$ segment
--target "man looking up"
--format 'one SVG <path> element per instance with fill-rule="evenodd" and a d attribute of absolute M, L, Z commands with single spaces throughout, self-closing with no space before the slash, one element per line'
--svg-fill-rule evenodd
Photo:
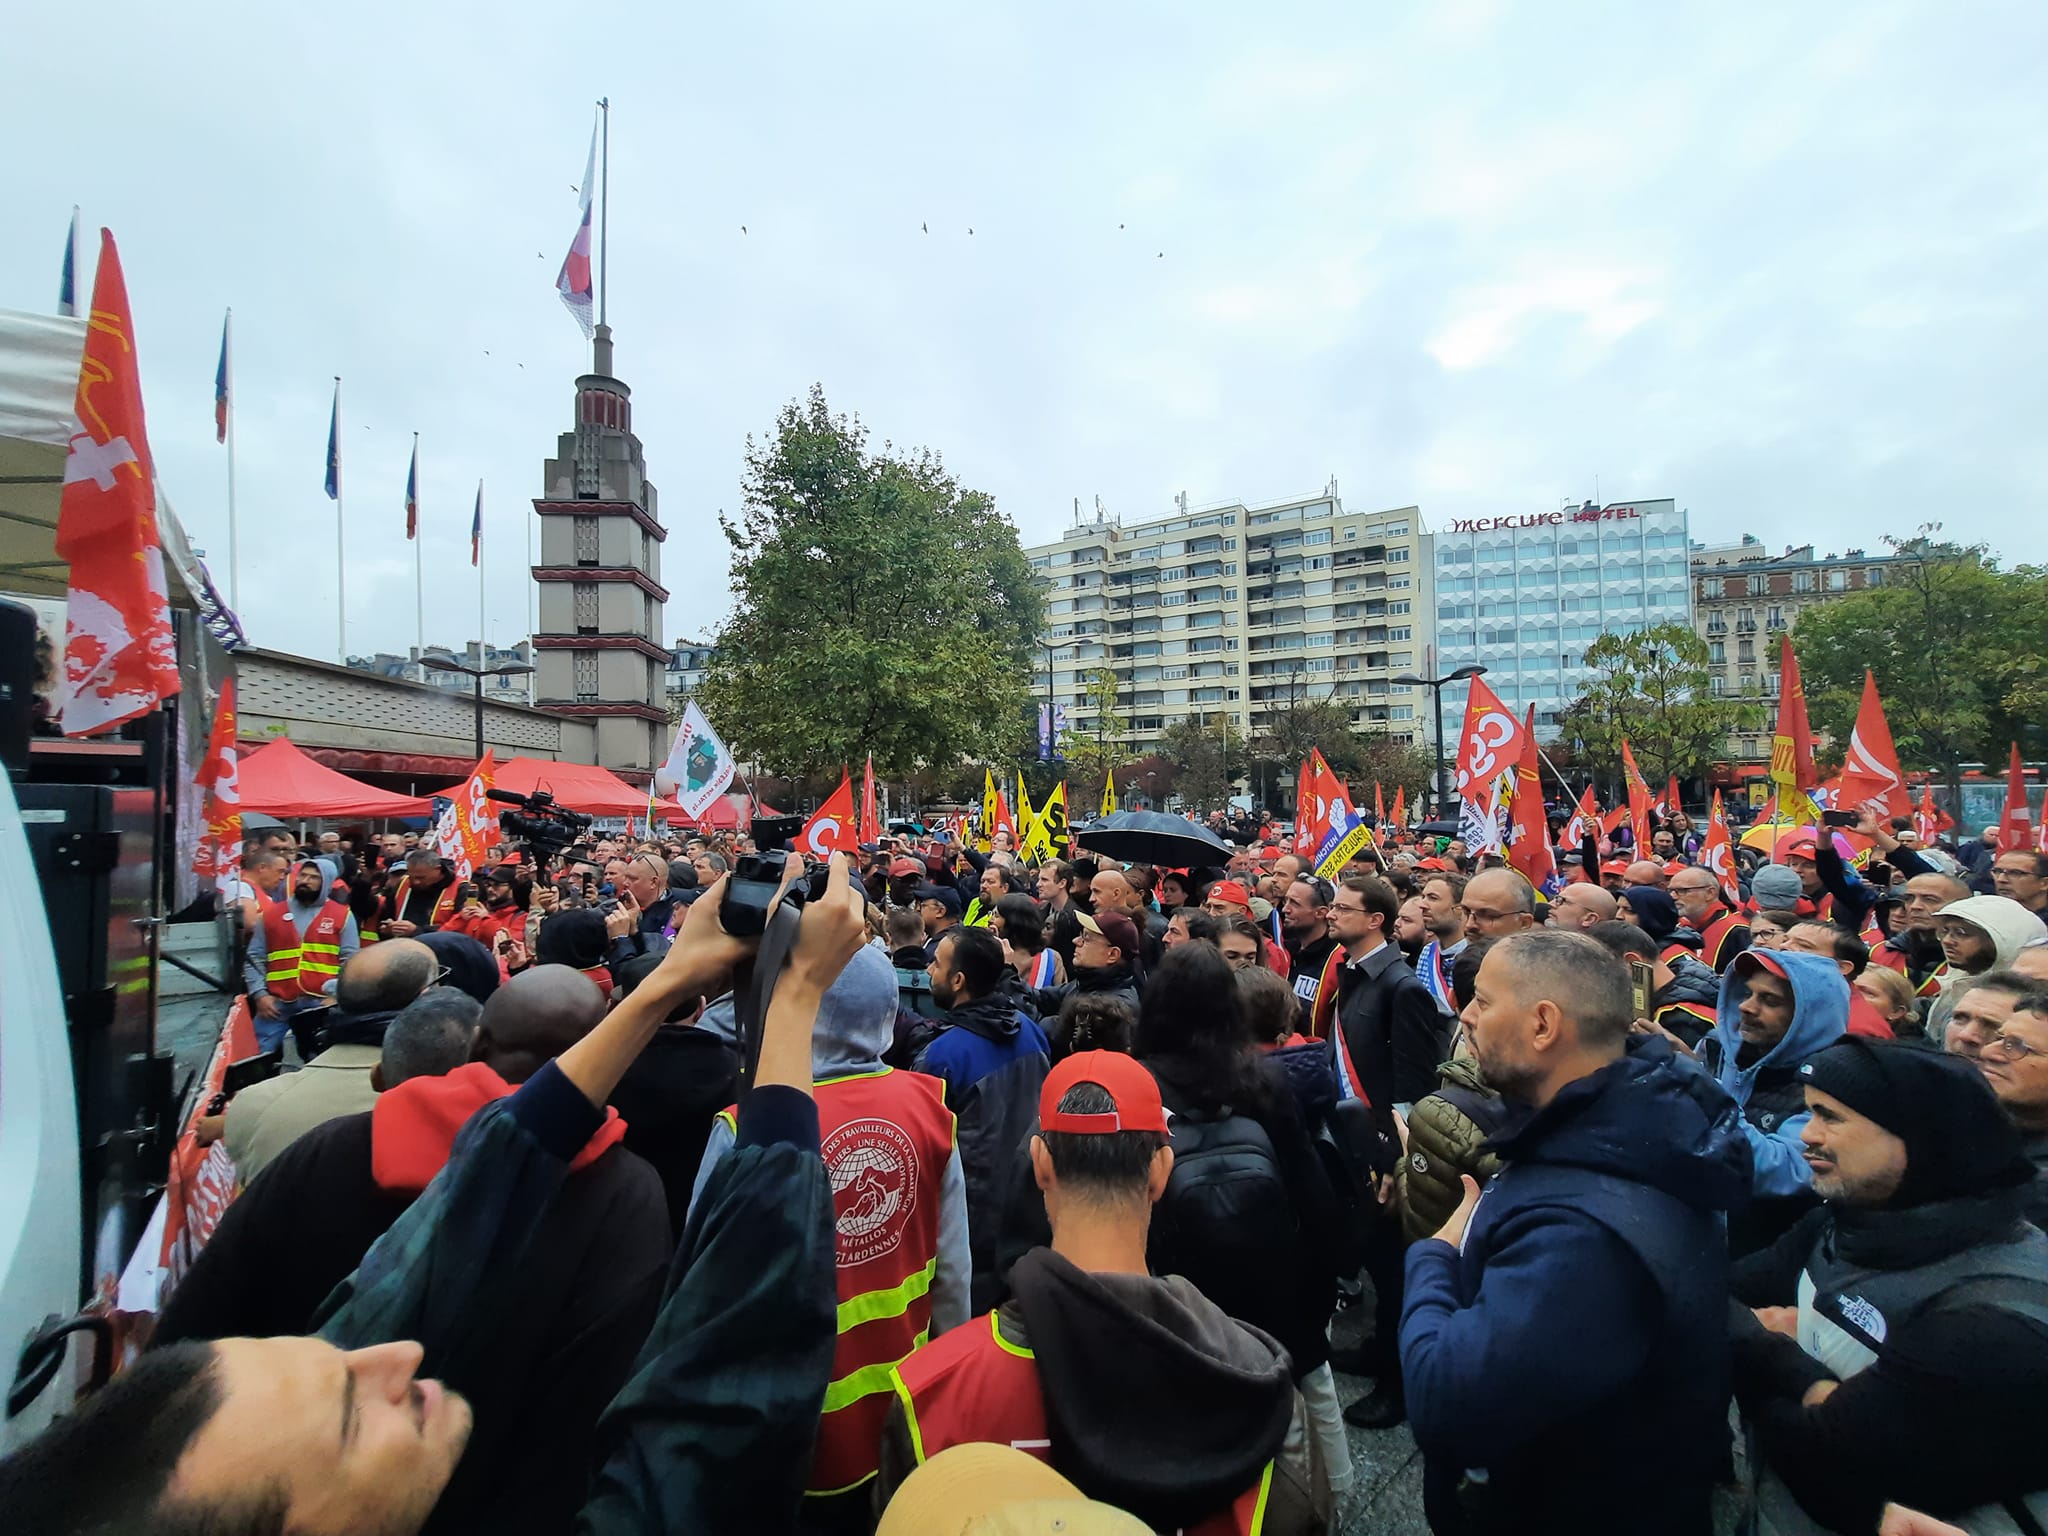
<path fill-rule="evenodd" d="M 1632 1016 L 1626 968 L 1585 935 L 1536 929 L 1494 943 L 1482 964 L 1463 1024 L 1485 1081 L 1530 1115 L 1496 1144 L 1504 1165 L 1484 1199 L 1468 1174 L 1464 1201 L 1436 1237 L 1410 1248 L 1400 1345 L 1411 1425 L 1424 1454 L 1428 1520 L 1436 1531 L 1490 1529 L 1580 1533 L 1707 1532 L 1726 1428 L 1726 1264 L 1721 1214 L 1744 1197 L 1746 1157 L 1733 1109 L 1659 1038 L 1624 1051 Z"/>
<path fill-rule="evenodd" d="M 257 898 L 263 920 L 250 934 L 244 972 L 259 1048 L 265 1052 L 279 1051 L 294 1018 L 311 1009 L 325 1008 L 332 1002 L 342 966 L 355 957 L 361 945 L 356 923 L 348 908 L 327 894 L 336 874 L 333 861 L 324 858 L 300 861 L 292 870 L 286 901 L 280 903 L 263 894 Z"/>
<path fill-rule="evenodd" d="M 1749 947 L 1749 929 L 1740 916 L 1727 906 L 1719 880 L 1709 871 L 1696 865 L 1671 876 L 1667 889 L 1684 924 L 1701 937 L 1700 960 L 1717 974 L 1725 971 L 1735 955 Z"/>
<path fill-rule="evenodd" d="M 1466 917 L 1462 904 L 1466 878 L 1450 872 L 1431 873 L 1419 892 L 1423 923 L 1430 937 L 1416 963 L 1416 973 L 1445 1018 L 1455 1015 L 1454 997 L 1449 981 L 1450 967 L 1468 942 Z"/>
<path fill-rule="evenodd" d="M 413 938 L 421 932 L 440 928 L 454 913 L 457 888 L 447 864 L 430 848 L 416 847 L 406 854 L 404 875 L 386 901 L 384 917 L 378 927 L 381 938 Z"/>
<path fill-rule="evenodd" d="M 1227 1317 L 1183 1278 L 1151 1276 L 1146 1258 L 1152 1208 L 1165 1192 L 1174 1162 L 1160 1089 L 1142 1063 L 1119 1053 L 1085 1050 L 1062 1060 L 1045 1080 L 1029 1159 L 1052 1233 L 1051 1247 L 1030 1250 L 1009 1272 L 1013 1296 L 995 1312 L 918 1349 L 897 1366 L 882 1448 L 878 1503 L 925 1460 L 954 1445 L 985 1441 L 1033 1448 L 1089 1496 L 1131 1513 L 1157 1530 L 1303 1532 L 1328 1530 L 1333 1504 L 1310 1450 L 1314 1440 L 1284 1352 L 1266 1335 Z"/>

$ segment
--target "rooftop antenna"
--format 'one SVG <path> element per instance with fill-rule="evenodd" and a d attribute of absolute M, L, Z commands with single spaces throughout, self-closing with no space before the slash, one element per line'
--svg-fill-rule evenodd
<path fill-rule="evenodd" d="M 1183 517 L 1187 514 L 1189 506 L 1188 493 L 1184 490 L 1175 495 L 1175 502 L 1179 512 Z"/>

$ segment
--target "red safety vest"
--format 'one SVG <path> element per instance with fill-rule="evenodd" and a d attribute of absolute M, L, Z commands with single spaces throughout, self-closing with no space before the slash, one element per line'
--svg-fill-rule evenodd
<path fill-rule="evenodd" d="M 955 1445 L 977 1442 L 1003 1443 L 1049 1461 L 1050 1432 L 1032 1350 L 1003 1337 L 998 1312 L 992 1312 L 915 1351 L 893 1371 L 893 1385 L 904 1412 L 916 1464 Z M 1184 1529 L 1185 1536 L 1253 1536 L 1262 1529 L 1274 1471 L 1270 1461 L 1256 1483 L 1224 1510 Z"/>
<path fill-rule="evenodd" d="M 262 913 L 266 966 L 265 989 L 278 1002 L 294 1001 L 303 995 L 322 995 L 326 984 L 338 977 L 340 966 L 340 940 L 350 915 L 347 907 L 328 899 L 301 937 L 285 902 L 276 902 L 258 891 L 257 900 Z"/>
<path fill-rule="evenodd" d="M 1723 971 L 1740 950 L 1730 947 L 1730 939 L 1734 929 L 1745 926 L 1740 915 L 1726 908 L 1717 908 L 1720 914 L 1699 930 L 1702 938 L 1701 959 L 1712 969 L 1718 973 Z"/>
<path fill-rule="evenodd" d="M 942 1083 L 927 1075 L 883 1069 L 874 1072 L 815 1083 L 823 1160 L 832 1186 L 836 1226 L 837 1346 L 824 1402 L 807 1491 L 824 1496 L 858 1487 L 876 1476 L 894 1369 L 930 1336 L 930 1288 L 936 1276 L 942 1179 L 954 1149 L 955 1117 L 945 1106 Z"/>
<path fill-rule="evenodd" d="M 429 920 L 423 927 L 428 930 L 439 930 L 454 911 L 458 881 L 446 877 L 436 893 Z M 391 899 L 392 903 L 387 920 L 403 920 L 409 891 L 409 877 L 401 877 Z"/>
<path fill-rule="evenodd" d="M 1906 955 L 1888 939 L 1872 948 L 1870 962 L 1912 978 Z M 1948 964 L 1944 958 L 1916 988 L 1916 997 L 1923 1000 L 1939 995 L 1942 980 L 1948 973 Z"/>

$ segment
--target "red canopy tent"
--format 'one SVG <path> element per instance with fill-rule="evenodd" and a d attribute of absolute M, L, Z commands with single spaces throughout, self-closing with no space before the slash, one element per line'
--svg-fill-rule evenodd
<path fill-rule="evenodd" d="M 430 813 L 428 797 L 410 797 L 379 789 L 319 763 L 286 738 L 278 737 L 238 761 L 237 789 L 240 808 L 280 816 L 319 817 L 420 817 Z"/>
<path fill-rule="evenodd" d="M 492 786 L 497 789 L 526 795 L 543 788 L 553 794 L 558 803 L 572 810 L 599 816 L 645 816 L 649 804 L 646 790 L 633 786 L 600 766 L 518 757 L 496 763 Z"/>
<path fill-rule="evenodd" d="M 720 830 L 735 830 L 750 823 L 754 817 L 775 817 L 782 813 L 744 794 L 734 793 L 721 796 L 709 807 L 701 819 L 691 820 L 673 797 L 657 800 L 655 804 L 655 814 L 674 826 Z"/>

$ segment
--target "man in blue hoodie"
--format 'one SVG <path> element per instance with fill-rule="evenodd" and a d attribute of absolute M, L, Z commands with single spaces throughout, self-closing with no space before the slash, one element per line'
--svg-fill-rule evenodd
<path fill-rule="evenodd" d="M 1727 1261 L 1720 1214 L 1746 1194 L 1750 1159 L 1733 1101 L 1657 1036 L 1630 1040 L 1630 990 L 1623 962 L 1582 934 L 1536 929 L 1497 942 L 1484 959 L 1462 1023 L 1486 1082 L 1530 1114 L 1491 1145 L 1504 1164 L 1482 1196 L 1468 1174 L 1464 1201 L 1436 1236 L 1409 1249 L 1400 1343 L 1409 1419 L 1426 1459 L 1426 1508 L 1432 1531 L 1705 1536 L 1711 1529 L 1710 1498 L 1727 1438 Z"/>
<path fill-rule="evenodd" d="M 1800 1068 L 1845 1033 L 1849 1007 L 1849 987 L 1834 959 L 1790 950 L 1749 950 L 1732 961 L 1720 984 L 1715 1031 L 1699 1042 L 1698 1059 L 1740 1106 L 1753 1160 L 1752 1201 L 1730 1224 L 1730 1247 L 1738 1257 L 1773 1242 L 1816 1202 L 1801 1138 L 1808 1117 Z"/>

